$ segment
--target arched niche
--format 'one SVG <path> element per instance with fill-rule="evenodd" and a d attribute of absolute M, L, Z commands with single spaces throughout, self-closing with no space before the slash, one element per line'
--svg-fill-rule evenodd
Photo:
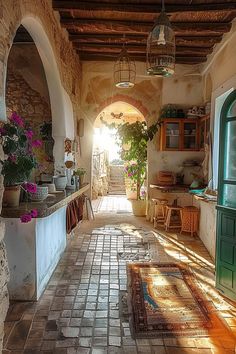
<path fill-rule="evenodd" d="M 74 119 L 73 112 L 73 107 L 69 96 L 62 85 L 58 67 L 53 50 L 47 35 L 40 21 L 33 17 L 27 16 L 22 19 L 21 24 L 29 33 L 33 40 L 36 46 L 44 68 L 49 93 L 52 119 L 52 135 L 55 141 L 54 152 L 55 165 L 64 163 L 64 142 L 65 138 L 74 139 L 75 135 Z M 3 95 L 4 100 L 1 104 L 1 111 L 3 119 L 6 118 L 5 95 Z M 6 76 L 6 67 L 4 73 L 4 86 L 5 88 Z M 9 55 L 10 49 L 8 53 Z"/>

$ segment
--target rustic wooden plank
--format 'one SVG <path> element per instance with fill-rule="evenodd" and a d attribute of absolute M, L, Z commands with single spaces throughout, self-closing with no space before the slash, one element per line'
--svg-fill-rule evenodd
<path fill-rule="evenodd" d="M 161 3 L 157 4 L 141 3 L 122 3 L 109 2 L 79 1 L 63 1 L 53 0 L 53 8 L 59 11 L 84 10 L 88 10 L 95 11 L 93 10 L 104 11 L 112 11 L 124 13 L 130 12 L 133 13 L 142 13 L 149 14 L 157 13 L 160 9 Z M 192 3 L 188 4 L 184 3 L 180 4 L 168 4 L 166 1 L 165 7 L 167 13 L 192 12 L 212 11 L 229 10 L 235 10 L 236 6 L 236 1 L 228 2 L 223 2 L 218 3 L 209 3 L 205 2 L 199 3 Z"/>
<path fill-rule="evenodd" d="M 85 44 L 74 45 L 74 47 L 80 51 L 84 51 L 102 53 L 104 52 L 108 53 L 110 52 L 119 54 L 121 50 L 122 45 L 121 43 L 117 44 L 103 43 L 102 45 L 98 44 L 84 43 Z M 212 50 L 211 48 L 195 47 L 179 47 L 177 46 L 176 50 L 176 54 L 181 53 L 185 55 L 189 55 L 204 56 L 208 55 Z M 131 45 L 127 44 L 126 47 L 129 53 L 146 53 L 146 45 Z"/>
<path fill-rule="evenodd" d="M 121 44 L 123 40 L 123 35 L 119 34 L 106 34 L 86 33 L 88 34 L 80 33 L 76 34 L 69 32 L 69 36 L 70 40 L 74 43 L 96 43 L 101 44 L 105 43 L 116 44 Z M 211 37 L 207 36 L 206 37 L 200 36 L 176 36 L 176 45 L 183 46 L 187 46 L 211 48 L 217 43 L 221 42 L 222 36 L 220 35 Z M 126 42 L 131 45 L 136 44 L 146 44 L 147 40 L 147 35 L 130 34 L 126 36 Z"/>
<path fill-rule="evenodd" d="M 117 58 L 117 56 L 113 54 L 109 53 L 100 54 L 83 52 L 79 52 L 80 58 L 83 61 L 115 61 Z M 176 57 L 176 64 L 197 64 L 205 62 L 208 59 L 205 57 L 185 57 L 181 56 L 183 57 Z M 144 62 L 146 62 L 146 55 L 138 55 L 136 54 L 131 58 L 137 61 Z"/>
<path fill-rule="evenodd" d="M 85 18 L 61 18 L 62 25 L 68 29 L 73 29 L 78 32 L 87 33 L 128 33 L 141 33 L 145 34 L 149 33 L 153 26 L 153 23 L 149 22 L 134 22 L 119 20 L 83 19 Z M 211 35 L 212 36 L 221 34 L 229 31 L 231 27 L 231 23 L 204 23 L 178 22 L 171 24 L 174 30 L 177 34 L 186 33 L 190 35 L 197 34 Z"/>

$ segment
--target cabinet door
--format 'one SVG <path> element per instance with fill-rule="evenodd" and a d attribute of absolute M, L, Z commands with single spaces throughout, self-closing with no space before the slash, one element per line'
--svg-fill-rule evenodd
<path fill-rule="evenodd" d="M 180 123 L 178 122 L 166 122 L 165 125 L 165 149 L 168 150 L 179 150 L 180 148 Z"/>
<path fill-rule="evenodd" d="M 206 128 L 205 130 L 206 126 L 206 122 L 205 120 L 201 120 L 201 121 L 199 125 L 199 141 L 200 149 L 204 149 L 205 137 L 206 131 L 205 133 Z"/>
<path fill-rule="evenodd" d="M 197 123 L 195 122 L 183 122 L 183 147 L 181 147 L 185 150 L 196 150 L 197 148 L 198 143 L 197 138 Z"/>

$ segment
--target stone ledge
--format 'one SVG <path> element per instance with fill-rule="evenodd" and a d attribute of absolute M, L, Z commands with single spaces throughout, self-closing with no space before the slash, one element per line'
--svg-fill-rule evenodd
<path fill-rule="evenodd" d="M 74 199 L 86 192 L 90 189 L 90 184 L 84 184 L 80 189 L 75 191 L 69 190 L 64 191 L 60 193 L 52 195 L 50 194 L 48 198 L 45 201 L 39 202 L 20 203 L 20 206 L 16 208 L 2 208 L 1 216 L 4 218 L 19 218 L 23 214 L 28 212 L 33 209 L 38 209 L 38 218 L 41 218 L 49 216 L 57 210 L 66 205 Z"/>

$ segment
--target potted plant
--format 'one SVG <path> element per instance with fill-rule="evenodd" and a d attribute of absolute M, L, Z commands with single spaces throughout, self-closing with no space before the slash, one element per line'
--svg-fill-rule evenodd
<path fill-rule="evenodd" d="M 79 181 L 79 186 L 82 186 L 84 179 L 84 175 L 85 177 L 86 172 L 85 168 L 81 167 L 80 168 L 76 168 L 78 169 L 74 171 L 74 175 L 78 177 Z"/>
<path fill-rule="evenodd" d="M 24 120 L 14 112 L 7 122 L 1 124 L 0 133 L 1 144 L 5 155 L 1 161 L 2 167 L 1 173 L 4 177 L 4 183 L 5 189 L 3 199 L 3 203 L 15 207 L 19 205 L 20 191 L 20 185 L 29 179 L 32 171 L 37 165 L 34 153 L 34 148 L 41 146 L 41 140 L 33 140 L 34 133 L 28 124 L 24 122 Z"/>
<path fill-rule="evenodd" d="M 145 215 L 146 209 L 146 201 L 144 197 L 141 192 L 141 188 L 143 185 L 146 174 L 147 154 L 147 143 L 152 140 L 159 128 L 161 122 L 157 122 L 149 127 L 148 128 L 145 122 L 136 121 L 135 123 L 125 123 L 117 126 L 117 137 L 117 141 L 120 146 L 121 150 L 121 157 L 126 163 L 125 169 L 125 173 L 126 177 L 130 178 L 132 187 L 137 191 L 136 199 L 132 199 L 131 201 L 134 215 L 140 216 Z M 115 123 L 109 124 L 103 121 L 107 126 L 112 128 L 116 127 L 114 124 Z"/>

